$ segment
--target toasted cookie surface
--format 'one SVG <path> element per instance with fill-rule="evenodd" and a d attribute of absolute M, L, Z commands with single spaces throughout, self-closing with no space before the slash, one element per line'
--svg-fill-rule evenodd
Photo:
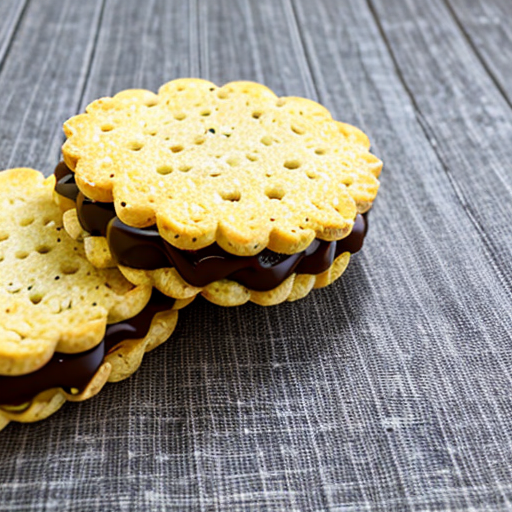
<path fill-rule="evenodd" d="M 44 179 L 41 173 L 31 169 L 13 169 L 0 173 L 0 300 L 0 375 L 22 375 L 38 369 L 50 359 L 54 352 L 75 353 L 87 350 L 97 345 L 103 338 L 107 323 L 115 323 L 138 314 L 150 299 L 151 286 L 133 286 L 115 269 L 98 270 L 89 263 L 84 254 L 83 247 L 70 238 L 62 227 L 62 213 L 52 200 L 54 177 Z"/>
<path fill-rule="evenodd" d="M 368 138 L 357 128 L 335 121 L 324 107 L 310 100 L 293 97 L 279 98 L 266 87 L 252 82 L 233 82 L 219 88 L 210 82 L 194 79 L 181 79 L 164 84 L 157 94 L 144 90 L 130 90 L 91 103 L 83 114 L 71 118 L 63 125 L 67 138 L 62 153 L 68 166 L 75 171 L 78 186 L 88 198 L 105 202 L 114 202 L 118 217 L 129 226 L 146 227 L 156 223 L 161 236 L 177 248 L 191 250 L 202 248 L 216 242 L 229 253 L 244 256 L 258 254 L 264 247 L 283 254 L 292 254 L 304 250 L 315 237 L 324 240 L 339 240 L 350 233 L 357 212 L 368 211 L 376 195 L 382 162 L 368 151 Z"/>

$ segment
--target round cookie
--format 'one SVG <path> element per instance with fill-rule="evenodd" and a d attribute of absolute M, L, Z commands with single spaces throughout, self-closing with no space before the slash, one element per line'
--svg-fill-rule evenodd
<path fill-rule="evenodd" d="M 90 104 L 85 113 L 72 118 L 63 125 L 67 140 L 63 147 L 63 156 L 86 200 L 113 204 L 120 223 L 135 229 L 154 226 L 163 241 L 178 251 L 198 251 L 215 245 L 227 253 L 242 258 L 257 255 L 266 250 L 281 255 L 295 255 L 307 250 L 315 239 L 326 242 L 339 241 L 350 235 L 357 216 L 370 208 L 377 193 L 382 162 L 369 152 L 369 139 L 357 128 L 334 120 L 325 108 L 311 100 L 293 97 L 279 98 L 265 86 L 250 82 L 232 82 L 220 88 L 205 80 L 181 79 L 164 84 L 157 94 L 143 90 L 126 90 L 110 98 L 102 98 Z M 126 277 L 136 283 L 152 284 L 173 297 L 187 297 L 200 293 L 217 304 L 236 305 L 250 300 L 266 305 L 304 297 L 312 287 L 325 286 L 339 276 L 348 262 L 350 251 L 340 254 L 320 271 L 289 274 L 272 288 L 255 289 L 229 277 L 214 280 L 201 286 L 185 277 L 174 265 L 163 265 L 159 268 L 128 265 L 112 254 L 110 243 L 100 236 L 85 236 L 86 252 L 96 266 L 107 267 L 117 263 Z M 67 213 L 66 225 L 76 237 L 82 231 L 72 213 Z M 70 208 L 69 202 L 62 200 L 63 208 Z"/>
<path fill-rule="evenodd" d="M 255 255 L 265 247 L 279 253 L 293 254 L 305 249 L 315 237 L 324 240 L 339 240 L 350 233 L 356 214 L 369 210 L 377 192 L 382 162 L 368 151 L 368 138 L 357 128 L 335 121 L 323 106 L 303 98 L 279 98 L 266 87 L 252 82 L 232 82 L 220 88 L 205 80 L 181 79 L 164 84 L 157 95 L 145 90 L 129 90 L 95 101 L 88 106 L 85 113 L 71 118 L 63 125 L 67 140 L 62 149 L 65 162 L 75 173 L 78 186 L 85 196 L 97 201 L 113 202 L 120 221 L 134 227 L 146 227 L 156 224 L 162 237 L 176 248 L 196 251 L 215 242 L 228 252 L 242 256 Z"/>

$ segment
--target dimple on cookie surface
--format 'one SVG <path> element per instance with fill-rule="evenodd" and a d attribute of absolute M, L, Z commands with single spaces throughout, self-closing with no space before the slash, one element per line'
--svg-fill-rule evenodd
<path fill-rule="evenodd" d="M 75 171 L 77 184 L 86 196 L 95 200 L 114 203 L 118 217 L 127 224 L 136 227 L 147 227 L 156 223 L 162 237 L 177 248 L 191 250 L 202 248 L 216 242 L 228 252 L 243 256 L 256 254 L 266 247 L 275 252 L 291 254 L 304 250 L 315 237 L 324 240 L 339 240 L 350 233 L 356 213 L 368 210 L 376 195 L 382 162 L 368 151 L 368 138 L 357 128 L 335 121 L 324 107 L 310 100 L 293 97 L 279 98 L 266 87 L 252 82 L 232 82 L 220 88 L 205 80 L 179 79 L 161 86 L 158 94 L 143 90 L 126 90 L 112 97 L 99 99 L 88 106 L 85 113 L 72 118 L 63 125 L 67 138 L 62 153 L 68 166 Z"/>
<path fill-rule="evenodd" d="M 56 351 L 66 353 L 83 352 L 95 346 L 102 340 L 107 323 L 115 323 L 136 315 L 149 302 L 151 286 L 135 286 L 127 281 L 117 269 L 97 270 L 88 262 L 81 245 L 68 236 L 62 226 L 62 213 L 52 200 L 54 177 L 44 179 L 41 173 L 31 169 L 12 169 L 0 173 L 0 300 L 0 375 L 20 375 L 34 371 L 44 365 Z"/>

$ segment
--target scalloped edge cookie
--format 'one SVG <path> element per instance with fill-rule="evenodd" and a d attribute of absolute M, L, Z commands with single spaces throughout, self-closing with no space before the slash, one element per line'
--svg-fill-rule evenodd
<path fill-rule="evenodd" d="M 216 243 L 228 252 L 242 256 L 254 255 L 266 248 L 286 255 L 303 251 L 315 237 L 327 241 L 340 240 L 351 231 L 356 214 L 366 212 L 371 206 L 377 193 L 382 162 L 369 152 L 369 139 L 360 129 L 334 120 L 326 108 L 311 100 L 295 97 L 277 97 L 268 87 L 252 82 L 231 82 L 220 87 L 201 79 L 178 79 L 164 84 L 157 94 L 146 90 L 131 89 L 95 101 L 88 105 L 85 113 L 70 118 L 63 126 L 67 139 L 62 148 L 65 163 L 75 172 L 77 184 L 86 197 L 103 202 L 114 202 L 118 217 L 129 226 L 144 227 L 156 224 L 162 237 L 179 249 L 194 250 Z"/>
<path fill-rule="evenodd" d="M 270 306 L 279 304 L 285 301 L 293 301 L 306 297 L 313 288 L 321 288 L 331 284 L 342 275 L 348 265 L 350 258 L 350 252 L 345 252 L 338 256 L 329 269 L 318 275 L 304 274 L 292 274 L 276 288 L 268 291 L 257 291 L 251 290 L 240 284 L 226 279 L 217 281 L 204 287 L 194 287 L 185 282 L 174 268 L 164 268 L 151 271 L 141 270 L 121 266 L 117 267 L 129 281 L 137 285 L 150 284 L 166 295 L 183 299 L 193 297 L 200 294 L 209 301 L 220 306 L 232 307 L 241 305 L 250 301 L 262 306 Z"/>

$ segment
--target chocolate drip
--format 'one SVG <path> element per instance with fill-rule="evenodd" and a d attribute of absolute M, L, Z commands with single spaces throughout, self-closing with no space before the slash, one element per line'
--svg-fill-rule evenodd
<path fill-rule="evenodd" d="M 74 201 L 76 201 L 79 190 L 76 184 L 74 174 L 67 166 L 62 160 L 55 168 L 54 173 L 56 180 L 55 190 L 58 194 Z"/>
<path fill-rule="evenodd" d="M 148 332 L 153 318 L 156 313 L 171 309 L 175 301 L 154 289 L 151 298 L 144 310 L 134 317 L 125 321 L 107 326 L 104 339 L 95 347 L 85 352 L 74 354 L 55 353 L 48 363 L 38 370 L 27 375 L 15 376 L 0 376 L 0 404 L 5 405 L 9 404 L 18 405 L 29 401 L 42 391 L 58 387 L 66 389 L 74 388 L 81 389 L 85 388 L 102 363 L 106 354 L 115 351 L 117 345 L 126 339 L 137 339 L 145 337 Z"/>
<path fill-rule="evenodd" d="M 82 228 L 93 236 L 105 236 L 106 232 L 106 226 L 108 225 L 109 221 L 116 217 L 116 215 L 113 203 L 103 203 L 95 201 L 85 197 L 82 193 L 78 193 L 74 200 L 77 202 L 77 215 Z"/>
<path fill-rule="evenodd" d="M 116 215 L 113 203 L 99 203 L 84 197 L 75 185 L 75 196 L 78 217 L 83 228 L 92 234 L 106 236 L 113 257 L 118 264 L 133 268 L 151 270 L 167 267 L 175 267 L 184 280 L 193 286 L 202 287 L 220 279 L 231 279 L 255 291 L 265 291 L 275 288 L 294 272 L 305 274 L 318 274 L 328 269 L 336 257 L 345 252 L 355 253 L 361 249 L 367 229 L 366 216 L 357 214 L 353 229 L 349 236 L 341 240 L 331 242 L 315 239 L 305 251 L 290 255 L 280 254 L 266 249 L 254 256 L 244 257 L 233 255 L 225 251 L 216 244 L 194 251 L 180 250 L 170 244 L 160 236 L 156 227 L 134 228 L 123 223 Z M 56 191 L 60 193 L 61 181 L 64 187 L 69 187 L 73 173 L 68 168 L 68 174 L 62 174 L 56 185 Z M 58 170 L 62 173 L 59 163 Z"/>

